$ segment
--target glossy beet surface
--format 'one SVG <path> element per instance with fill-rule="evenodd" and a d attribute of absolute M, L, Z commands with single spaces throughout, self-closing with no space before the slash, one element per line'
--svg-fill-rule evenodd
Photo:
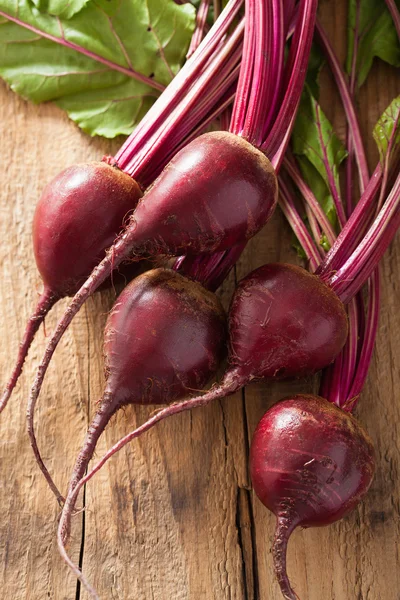
<path fill-rule="evenodd" d="M 54 304 L 61 298 L 76 293 L 82 283 L 90 274 L 95 265 L 102 259 L 120 231 L 125 217 L 133 210 L 142 194 L 140 188 L 131 177 L 103 162 L 82 163 L 68 168 L 55 177 L 46 187 L 36 207 L 33 225 L 33 243 L 36 262 L 44 284 L 44 290 L 33 313 L 27 323 L 16 360 L 10 378 L 0 399 L 0 414 L 6 406 L 21 373 L 25 359 L 35 335 L 44 319 Z M 121 277 L 130 279 L 138 270 L 136 264 L 121 265 Z M 117 281 L 118 277 L 104 281 L 104 286 Z"/>
<path fill-rule="evenodd" d="M 106 249 L 110 247 L 121 230 L 124 220 L 136 206 L 142 193 L 137 183 L 128 175 L 104 162 L 91 162 L 72 166 L 64 170 L 47 185 L 36 208 L 33 226 L 33 240 L 36 263 L 46 288 L 51 290 L 55 296 L 60 297 L 74 294 L 85 280 L 97 263 L 104 258 Z"/>
<path fill-rule="evenodd" d="M 230 364 L 251 379 L 258 378 L 272 378 L 301 377 L 318 371 L 332 362 L 344 346 L 348 333 L 348 323 L 344 306 L 337 296 L 316 276 L 299 267 L 287 264 L 267 264 L 255 270 L 240 282 L 233 299 L 230 311 Z"/>
<path fill-rule="evenodd" d="M 215 373 L 226 351 L 226 315 L 217 297 L 197 283 L 187 279 L 172 270 L 159 268 L 145 273 L 131 282 L 120 295 L 107 321 L 104 346 L 106 379 L 106 387 L 98 409 L 89 428 L 85 441 L 76 463 L 70 485 L 71 490 L 83 475 L 99 438 L 113 414 L 124 404 L 156 404 L 172 402 L 178 398 L 200 390 Z"/>
<path fill-rule="evenodd" d="M 177 153 L 146 193 L 133 215 L 137 230 L 135 245 L 141 253 L 155 254 L 159 252 L 169 254 L 208 252 L 225 249 L 250 238 L 261 229 L 271 216 L 277 201 L 277 181 L 273 167 L 265 155 L 243 139 L 228 132 L 215 132 L 202 135 Z"/>
<path fill-rule="evenodd" d="M 154 269 L 139 276 L 125 288 L 119 297 L 108 319 L 105 332 L 104 352 L 108 377 L 107 390 L 118 403 L 149 403 L 153 404 L 168 403 L 188 393 L 202 389 L 216 371 L 225 352 L 226 344 L 226 316 L 217 297 L 197 283 L 191 281 L 169 269 Z"/>
<path fill-rule="evenodd" d="M 277 527 L 273 550 L 275 569 L 284 597 L 290 600 L 297 598 L 290 586 L 286 573 L 286 545 L 291 532 L 298 526 L 307 527 L 328 525 L 342 518 L 356 506 L 367 491 L 372 481 L 375 468 L 374 450 L 371 439 L 354 417 L 318 396 L 299 395 L 279 402 L 266 412 L 257 427 L 252 440 L 250 456 L 250 471 L 254 489 L 263 504 L 277 516 Z"/>

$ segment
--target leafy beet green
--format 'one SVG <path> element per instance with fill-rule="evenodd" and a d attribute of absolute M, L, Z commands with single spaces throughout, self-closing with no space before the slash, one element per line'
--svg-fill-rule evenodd
<path fill-rule="evenodd" d="M 194 27 L 195 10 L 190 4 L 178 5 L 171 0 L 100 0 L 92 1 L 69 19 L 42 13 L 27 0 L 4 0 L 0 7 L 0 74 L 18 94 L 34 102 L 55 101 L 87 133 L 111 138 L 119 134 L 129 134 L 162 90 L 178 71 L 184 59 Z M 50 0 L 49 9 L 54 5 L 57 11 L 61 9 L 61 0 Z"/>
<path fill-rule="evenodd" d="M 354 50 L 357 55 L 357 62 L 355 71 L 357 75 L 357 85 L 361 86 L 365 81 L 372 66 L 373 60 L 377 57 L 394 66 L 400 66 L 400 47 L 397 33 L 391 16 L 385 2 L 381 0 L 350 0 L 349 4 L 348 25 L 348 50 L 346 64 L 346 70 L 350 74 L 352 70 Z"/>
<path fill-rule="evenodd" d="M 63 19 L 67 19 L 71 18 L 74 14 L 78 13 L 83 7 L 87 5 L 90 0 L 32 0 L 32 2 L 37 9 L 42 13 L 47 13 L 54 16 L 58 16 Z"/>
<path fill-rule="evenodd" d="M 327 166 L 332 175 L 336 189 L 339 189 L 339 167 L 347 155 L 346 149 L 335 133 L 331 124 L 324 113 L 308 85 L 303 93 L 292 136 L 292 148 L 295 155 L 304 180 L 310 188 L 333 226 L 337 226 L 337 213 L 333 196 L 329 184 Z M 325 235 L 321 235 L 318 242 L 326 252 L 330 247 Z M 292 244 L 300 257 L 305 258 L 299 242 L 296 238 Z M 315 92 L 318 93 L 318 86 L 315 84 Z M 309 221 L 305 219 L 307 226 Z"/>
<path fill-rule="evenodd" d="M 400 144 L 400 96 L 397 96 L 391 103 L 380 117 L 377 122 L 372 133 L 377 144 L 381 160 L 383 163 L 385 161 L 388 151 Z"/>

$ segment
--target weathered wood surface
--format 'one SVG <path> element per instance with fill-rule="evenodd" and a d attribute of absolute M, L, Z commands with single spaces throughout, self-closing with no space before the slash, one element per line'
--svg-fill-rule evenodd
<path fill-rule="evenodd" d="M 272 403 L 289 392 L 312 389 L 315 381 L 275 385 L 251 385 L 244 393 L 161 424 L 136 443 L 126 448 L 86 487 L 86 514 L 75 517 L 71 553 L 77 561 L 81 553 L 84 570 L 104 600 L 229 600 L 280 599 L 273 575 L 270 551 L 274 520 L 252 494 L 247 467 L 248 441 L 260 416 Z M 382 269 L 382 310 L 377 348 L 369 378 L 358 413 L 377 446 L 378 474 L 366 501 L 346 520 L 330 528 L 295 532 L 289 551 L 289 570 L 295 588 L 303 600 L 400 600 L 399 516 L 400 512 L 400 411 L 399 310 L 400 238 L 385 257 Z M 26 321 L 41 289 L 32 254 L 30 232 L 35 203 L 45 182 L 70 163 L 98 158 L 119 145 L 85 137 L 55 106 L 34 106 L 21 100 L 2 84 L 0 88 L 1 206 L 0 366 L 1 382 L 6 380 Z M 34 463 L 25 432 L 25 407 L 32 375 L 45 346 L 43 328 L 31 351 L 28 364 L 8 408 L 0 421 L 0 596 L 6 600 L 87 600 L 87 595 L 81 591 L 59 557 L 55 542 L 58 507 Z M 91 299 L 81 311 L 57 351 L 38 405 L 37 426 L 40 448 L 57 482 L 63 490 L 102 385 L 102 329 L 115 294 L 105 291 Z M 266 260 L 293 260 L 288 229 L 278 214 L 270 225 L 249 245 L 235 273 L 237 279 Z M 372 76 L 359 97 L 363 132 L 368 135 L 376 119 L 398 89 L 397 73 L 383 65 L 376 65 Z M 97 456 L 150 413 L 150 408 L 128 408 L 112 422 L 100 443 Z M 346 2 L 321 2 L 321 16 L 343 59 Z M 343 121 L 339 102 L 327 102 L 327 112 L 342 133 Z M 67 302 L 60 302 L 45 323 L 50 332 Z M 222 298 L 228 302 L 235 276 L 222 287 Z M 324 77 L 324 97 L 333 98 L 333 84 Z M 367 149 L 372 167 L 377 157 L 370 136 Z"/>

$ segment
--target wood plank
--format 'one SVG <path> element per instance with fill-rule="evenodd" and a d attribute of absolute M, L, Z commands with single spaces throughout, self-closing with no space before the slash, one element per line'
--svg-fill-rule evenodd
<path fill-rule="evenodd" d="M 74 518 L 71 554 L 76 561 L 82 551 L 84 571 L 105 600 L 195 600 L 237 600 L 280 599 L 279 591 L 273 577 L 270 550 L 274 521 L 252 493 L 247 466 L 249 440 L 259 418 L 272 402 L 288 394 L 316 388 L 316 380 L 275 384 L 255 384 L 233 397 L 163 423 L 117 455 L 86 488 L 86 512 Z M 400 446 L 398 389 L 400 384 L 400 365 L 397 357 L 400 337 L 399 298 L 400 239 L 396 241 L 385 258 L 382 270 L 382 313 L 374 364 L 357 414 L 372 436 L 377 448 L 378 472 L 368 498 L 349 518 L 327 529 L 296 531 L 289 549 L 289 571 L 300 598 L 343 600 L 398 600 L 400 560 L 397 542 L 400 532 Z M 56 107 L 27 104 L 0 84 L 0 143 L 2 147 L 0 209 L 2 283 L 0 287 L 1 381 L 7 376 L 26 321 L 41 289 L 31 250 L 30 228 L 35 204 L 43 185 L 61 169 L 75 162 L 94 159 L 116 150 L 119 144 L 85 137 Z M 80 590 L 59 557 L 55 542 L 58 507 L 34 464 L 25 433 L 25 405 L 35 368 L 44 349 L 45 337 L 41 329 L 10 405 L 0 420 L 0 495 L 2 510 L 0 521 L 0 585 L 4 599 L 27 600 L 87 600 L 88 596 Z M 59 486 L 65 490 L 74 460 L 103 384 L 102 329 L 115 295 L 110 291 L 95 295 L 80 312 L 56 353 L 38 404 L 38 436 L 41 449 Z M 278 212 L 262 233 L 250 243 L 237 268 L 219 293 L 227 305 L 236 279 L 266 261 L 296 260 L 290 246 L 290 231 Z M 371 167 L 378 156 L 369 133 L 376 119 L 398 90 L 397 73 L 378 63 L 358 99 Z M 97 456 L 152 412 L 148 407 L 128 407 L 112 421 L 99 444 Z M 344 55 L 346 1 L 321 2 L 321 16 L 343 59 Z M 336 100 L 327 104 L 328 115 L 343 133 L 341 104 Z M 65 300 L 57 305 L 45 323 L 50 332 L 66 305 Z M 324 97 L 335 98 L 333 83 L 324 75 Z"/>

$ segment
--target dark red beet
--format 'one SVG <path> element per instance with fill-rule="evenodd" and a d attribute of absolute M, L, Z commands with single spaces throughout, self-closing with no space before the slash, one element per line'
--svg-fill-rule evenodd
<path fill-rule="evenodd" d="M 348 334 L 348 322 L 344 306 L 336 294 L 316 276 L 297 266 L 286 264 L 267 264 L 255 270 L 240 282 L 233 298 L 230 313 L 230 364 L 248 379 L 269 378 L 302 377 L 318 371 L 330 364 L 343 348 Z"/>
<path fill-rule="evenodd" d="M 144 196 L 133 216 L 137 231 L 133 241 L 135 249 L 140 253 L 153 255 L 161 253 L 176 255 L 187 253 L 214 252 L 232 247 L 235 243 L 249 239 L 261 229 L 271 216 L 277 202 L 277 181 L 273 167 L 265 155 L 242 138 L 227 132 L 213 132 L 201 136 L 189 144 L 173 158 Z"/>
<path fill-rule="evenodd" d="M 159 268 L 145 273 L 137 278 L 123 290 L 108 318 L 105 333 L 104 350 L 107 381 L 105 392 L 118 407 L 125 403 L 156 404 L 168 403 L 191 392 L 202 389 L 216 371 L 225 352 L 226 338 L 226 316 L 218 299 L 214 294 L 206 290 L 198 282 L 193 282 L 171 270 Z"/>
<path fill-rule="evenodd" d="M 75 294 L 94 267 L 105 255 L 107 248 L 111 246 L 121 229 L 125 217 L 135 208 L 142 193 L 137 183 L 129 176 L 118 169 L 103 162 L 93 162 L 80 164 L 67 168 L 53 179 L 46 187 L 36 207 L 33 226 L 33 240 L 36 263 L 44 284 L 44 291 L 33 314 L 28 322 L 20 348 L 16 365 L 0 402 L 0 412 L 4 409 L 21 372 L 25 358 L 35 334 L 46 315 L 54 304 L 62 297 Z"/>
<path fill-rule="evenodd" d="M 277 516 L 277 525 L 273 548 L 274 567 L 284 598 L 294 600 L 298 598 L 290 586 L 286 570 L 286 550 L 289 537 L 297 526 L 310 527 L 329 525 L 347 515 L 360 501 L 367 491 L 372 481 L 375 469 L 374 449 L 371 440 L 355 418 L 319 396 L 299 395 L 279 402 L 266 412 L 257 427 L 252 440 L 250 456 L 250 470 L 254 489 L 263 504 Z"/>
<path fill-rule="evenodd" d="M 59 298 L 74 295 L 98 262 L 104 258 L 105 252 L 113 243 L 121 229 L 124 221 L 135 208 L 142 193 L 137 183 L 130 176 L 102 161 L 71 166 L 60 173 L 46 186 L 36 208 L 33 224 L 33 241 L 36 263 L 46 289 L 50 289 L 55 296 Z"/>
<path fill-rule="evenodd" d="M 168 403 L 203 388 L 216 371 L 226 351 L 226 315 L 217 297 L 197 283 L 189 280 L 172 270 L 159 268 L 142 274 L 133 281 L 122 291 L 106 323 L 104 348 L 106 379 L 105 390 L 98 409 L 89 428 L 82 450 L 78 457 L 70 487 L 71 490 L 82 477 L 95 449 L 96 443 L 113 414 L 122 406 L 128 404 L 155 404 Z M 60 501 L 60 496 L 42 462 L 41 468 Z"/>

